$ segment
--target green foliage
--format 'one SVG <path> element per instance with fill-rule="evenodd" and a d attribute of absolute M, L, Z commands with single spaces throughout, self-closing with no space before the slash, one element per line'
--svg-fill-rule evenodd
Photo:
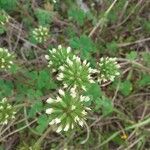
<path fill-rule="evenodd" d="M 14 86 L 12 82 L 10 81 L 8 81 L 0 79 L 0 97 L 3 98 L 1 97 L 11 96 L 13 92 Z"/>
<path fill-rule="evenodd" d="M 35 71 L 29 72 L 25 75 L 28 75 L 26 76 L 30 78 L 30 83 L 33 83 L 35 89 L 44 91 L 46 90 L 55 89 L 56 87 L 56 85 L 52 79 L 52 77 L 48 71 L 46 70 L 42 70 L 40 71 Z"/>
<path fill-rule="evenodd" d="M 35 14 L 38 20 L 39 25 L 44 26 L 49 26 L 52 21 L 53 17 L 53 13 L 49 11 L 43 9 L 39 9 L 39 8 L 35 10 Z"/>
<path fill-rule="evenodd" d="M 39 116 L 38 121 L 37 120 L 38 126 L 37 125 L 36 130 L 38 133 L 42 134 L 47 127 L 49 123 L 49 121 L 48 117 L 44 114 L 44 115 Z"/>
<path fill-rule="evenodd" d="M 142 19 L 142 26 L 144 30 L 148 33 L 150 33 L 150 21 L 148 21 L 144 20 L 144 22 Z"/>
<path fill-rule="evenodd" d="M 111 100 L 104 96 L 102 96 L 102 97 L 97 99 L 95 103 L 96 103 L 95 111 L 96 110 L 98 112 L 100 112 L 101 109 L 103 115 L 105 116 L 111 114 L 113 111 L 113 105 L 111 101 Z"/>
<path fill-rule="evenodd" d="M 150 66 L 150 60 L 149 62 L 150 58 L 150 53 L 148 52 L 144 52 L 143 54 L 142 52 L 143 61 L 144 61 L 146 65 L 148 65 L 149 68 Z"/>
<path fill-rule="evenodd" d="M 146 74 L 142 74 L 141 78 L 138 83 L 140 87 L 145 86 L 146 86 L 150 85 L 150 75 Z"/>
<path fill-rule="evenodd" d="M 38 101 L 34 103 L 29 111 L 29 112 L 28 116 L 32 118 L 35 117 L 36 113 L 41 112 L 43 110 L 43 106 L 42 102 Z"/>
<path fill-rule="evenodd" d="M 138 57 L 137 52 L 133 51 L 129 52 L 131 53 L 128 53 L 126 57 L 128 57 L 126 58 L 132 61 L 136 59 Z"/>
<path fill-rule="evenodd" d="M 108 43 L 107 42 L 106 47 L 109 51 L 109 53 L 113 54 L 119 50 L 118 46 L 116 41 L 113 41 Z"/>
<path fill-rule="evenodd" d="M 70 38 L 70 43 L 71 47 L 75 49 L 80 50 L 81 54 L 82 57 L 84 58 L 88 58 L 90 56 L 91 52 L 95 52 L 96 50 L 95 44 L 93 42 L 90 38 L 85 35 L 81 35 L 80 38 L 76 37 L 75 37 L 71 39 Z"/>
<path fill-rule="evenodd" d="M 0 27 L 0 35 L 4 33 L 5 33 L 6 29 L 4 27 Z"/>
<path fill-rule="evenodd" d="M 125 96 L 129 96 L 127 95 L 131 94 L 132 90 L 133 90 L 133 86 L 131 82 L 128 80 L 124 81 L 120 83 L 120 88 L 119 89 L 121 93 Z"/>
<path fill-rule="evenodd" d="M 17 5 L 17 0 L 0 0 L 0 8 L 6 10 L 7 11 L 11 11 L 15 9 Z"/>
<path fill-rule="evenodd" d="M 94 102 L 95 101 L 102 96 L 102 92 L 99 85 L 96 83 L 91 84 L 88 88 L 86 93 L 85 91 L 85 94 L 89 96 L 92 102 L 93 101 Z"/>
<path fill-rule="evenodd" d="M 81 8 L 71 7 L 73 8 L 70 8 L 68 12 L 68 17 L 69 15 L 70 19 L 74 20 L 74 21 L 78 23 L 76 24 L 83 25 L 86 17 L 86 15 L 83 10 L 79 9 Z"/>
<path fill-rule="evenodd" d="M 148 101 L 150 81 L 150 54 L 148 50 L 149 46 L 150 23 L 148 13 L 149 7 L 147 2 L 143 5 L 142 1 L 137 2 L 130 0 L 109 0 L 103 1 L 93 0 L 63 0 L 33 0 L 0 0 L 0 106 L 0 144 L 0 150 L 11 149 L 23 150 L 58 149 L 113 149 L 148 149 L 149 139 L 149 135 L 147 131 L 147 127 L 149 123 L 148 112 L 149 101 Z M 133 138 L 128 138 L 128 133 L 130 136 L 134 130 Z M 11 59 L 11 52 L 16 56 Z M 4 103 L 6 98 L 9 103 Z M 142 9 L 138 9 L 142 6 Z"/>

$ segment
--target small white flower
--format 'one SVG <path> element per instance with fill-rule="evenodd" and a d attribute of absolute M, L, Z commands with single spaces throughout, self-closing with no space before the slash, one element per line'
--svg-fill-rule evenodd
<path fill-rule="evenodd" d="M 68 123 L 64 129 L 64 131 L 68 131 L 69 130 L 69 126 L 70 126 Z"/>
<path fill-rule="evenodd" d="M 48 61 L 49 59 L 49 55 L 45 55 L 45 57 Z"/>
<path fill-rule="evenodd" d="M 56 98 L 56 102 L 58 102 L 62 101 L 62 100 L 58 95 Z"/>
<path fill-rule="evenodd" d="M 68 57 L 67 60 L 66 60 L 69 65 L 72 66 L 73 64 L 73 63 Z"/>
<path fill-rule="evenodd" d="M 87 60 L 84 60 L 83 63 L 83 65 L 86 65 L 87 64 Z"/>
<path fill-rule="evenodd" d="M 87 115 L 87 113 L 84 109 L 82 112 L 83 115 Z"/>
<path fill-rule="evenodd" d="M 64 66 L 60 66 L 59 68 L 62 72 L 63 71 L 65 70 Z"/>
<path fill-rule="evenodd" d="M 58 49 L 61 50 L 62 49 L 62 45 L 58 45 Z"/>
<path fill-rule="evenodd" d="M 74 106 L 73 104 L 71 107 L 71 110 L 75 110 L 76 108 L 75 104 Z"/>
<path fill-rule="evenodd" d="M 80 120 L 78 116 L 77 116 L 74 118 L 75 122 L 79 122 Z"/>
<path fill-rule="evenodd" d="M 54 101 L 54 99 L 50 98 L 48 98 L 46 102 L 49 103 L 55 102 Z"/>
<path fill-rule="evenodd" d="M 61 130 L 62 132 L 62 126 L 61 125 L 57 128 L 56 132 L 59 133 Z"/>
<path fill-rule="evenodd" d="M 54 47 L 52 50 L 52 53 L 56 53 L 56 49 Z"/>
<path fill-rule="evenodd" d="M 81 63 L 81 61 L 79 57 L 76 57 L 76 62 Z"/>
<path fill-rule="evenodd" d="M 68 87 L 68 85 L 64 83 L 63 87 L 66 88 Z"/>
<path fill-rule="evenodd" d="M 5 61 L 5 59 L 4 58 L 1 59 L 2 61 L 3 64 Z"/>
<path fill-rule="evenodd" d="M 47 110 L 46 108 L 46 113 L 49 114 L 53 113 L 54 110 L 52 108 L 48 108 Z"/>
<path fill-rule="evenodd" d="M 58 91 L 60 95 L 64 96 L 65 94 L 65 92 L 63 90 L 59 89 L 59 91 Z"/>
<path fill-rule="evenodd" d="M 67 53 L 70 53 L 71 49 L 71 47 L 67 47 Z"/>
<path fill-rule="evenodd" d="M 79 122 L 79 124 L 82 128 L 84 124 L 84 123 L 81 119 Z"/>
<path fill-rule="evenodd" d="M 13 62 L 11 61 L 8 62 L 11 64 L 13 64 Z"/>
<path fill-rule="evenodd" d="M 49 125 L 51 125 L 55 124 L 55 120 L 53 119 L 50 123 L 49 121 Z"/>
<path fill-rule="evenodd" d="M 64 77 L 63 73 L 60 73 L 57 78 L 57 80 L 61 81 Z"/>
<path fill-rule="evenodd" d="M 82 85 L 82 89 L 85 91 L 86 91 L 86 87 Z"/>
<path fill-rule="evenodd" d="M 58 118 L 56 118 L 55 121 L 56 124 L 60 123 L 62 121 Z"/>

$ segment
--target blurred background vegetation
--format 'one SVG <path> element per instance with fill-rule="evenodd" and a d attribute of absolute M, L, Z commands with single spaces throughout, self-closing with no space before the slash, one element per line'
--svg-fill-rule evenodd
<path fill-rule="evenodd" d="M 6 126 L 0 126 L 0 150 L 62 150 L 150 150 L 150 8 L 150 0 L 55 0 L 57 1 L 49 0 L 0 0 L 0 11 L 4 10 L 10 17 L 10 21 L 4 26 L 0 25 L 0 47 L 7 47 L 16 57 L 16 65 L 8 72 L 0 72 L 0 98 L 8 97 L 10 101 L 17 109 L 16 119 L 12 121 Z M 121 66 L 121 76 L 112 83 L 99 85 L 93 84 L 85 94 L 93 96 L 89 104 L 92 108 L 93 112 L 89 114 L 87 122 L 87 128 L 78 129 L 71 133 L 57 134 L 52 130 L 48 131 L 48 119 L 44 112 L 45 108 L 44 102 L 52 93 L 58 89 L 58 84 L 55 80 L 48 67 L 44 55 L 47 54 L 49 48 L 56 47 L 60 44 L 67 47 L 70 46 L 76 54 L 80 54 L 81 58 L 86 59 L 94 66 L 97 60 L 101 57 L 116 57 Z M 33 39 L 32 31 L 40 25 L 49 28 L 49 35 L 46 41 L 39 43 Z"/>

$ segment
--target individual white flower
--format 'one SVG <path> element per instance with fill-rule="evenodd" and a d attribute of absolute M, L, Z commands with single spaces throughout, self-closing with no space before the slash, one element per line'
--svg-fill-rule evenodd
<path fill-rule="evenodd" d="M 55 102 L 54 101 L 54 99 L 50 98 L 48 98 L 46 102 L 49 103 Z"/>
<path fill-rule="evenodd" d="M 58 134 L 61 130 L 62 132 L 62 126 L 59 126 L 57 130 L 56 131 Z"/>
<path fill-rule="evenodd" d="M 58 91 L 60 95 L 64 96 L 65 94 L 65 92 L 63 90 L 59 89 L 59 91 Z"/>
<path fill-rule="evenodd" d="M 51 108 L 47 109 L 46 108 L 46 113 L 49 114 L 51 114 L 54 110 Z"/>

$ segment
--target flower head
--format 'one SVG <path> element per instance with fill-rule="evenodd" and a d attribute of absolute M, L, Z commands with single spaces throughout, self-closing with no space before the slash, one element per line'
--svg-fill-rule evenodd
<path fill-rule="evenodd" d="M 0 48 L 0 70 L 6 70 L 11 68 L 13 64 L 13 62 L 14 56 L 8 52 L 8 49 L 4 48 Z"/>
<path fill-rule="evenodd" d="M 32 31 L 32 35 L 35 40 L 39 43 L 43 43 L 44 42 L 48 39 L 49 35 L 48 36 L 49 30 L 47 27 L 39 26 L 40 27 L 36 28 Z"/>
<path fill-rule="evenodd" d="M 48 61 L 48 66 L 54 69 L 52 70 L 55 71 L 61 66 L 65 63 L 67 58 L 72 58 L 71 49 L 70 47 L 64 48 L 60 45 L 59 45 L 57 49 L 53 48 L 52 50 L 49 50 L 49 55 L 45 55 L 45 57 Z"/>
<path fill-rule="evenodd" d="M 0 25 L 4 26 L 5 24 L 9 22 L 9 18 L 10 18 L 8 14 L 4 11 L 2 11 L 4 10 L 0 11 Z"/>
<path fill-rule="evenodd" d="M 116 76 L 120 75 L 119 71 L 120 65 L 117 63 L 116 58 L 108 58 L 110 57 L 103 58 L 103 56 L 100 60 L 100 62 L 98 64 L 98 82 L 100 82 L 113 81 Z"/>
<path fill-rule="evenodd" d="M 86 60 L 82 62 L 81 61 L 79 57 L 75 56 L 73 56 L 73 59 L 68 58 L 66 59 L 66 63 L 63 65 L 59 67 L 60 71 L 57 78 L 58 80 L 63 81 L 64 87 L 70 87 L 68 86 L 75 87 L 78 89 L 81 89 L 86 90 L 87 85 L 91 84 L 89 83 L 94 83 L 94 82 L 91 76 L 91 68 L 88 66 L 90 65 Z"/>
<path fill-rule="evenodd" d="M 0 124 L 7 124 L 9 120 L 16 118 L 15 117 L 14 115 L 17 113 L 15 112 L 13 107 L 9 104 L 6 98 L 3 98 L 1 102 L 0 100 Z"/>
<path fill-rule="evenodd" d="M 55 98 L 51 98 L 47 99 L 47 103 L 51 104 L 50 105 L 48 109 L 46 109 L 46 113 L 49 115 L 50 115 L 51 120 L 49 124 L 52 125 L 56 125 L 57 127 L 57 128 L 56 132 L 65 131 L 67 131 L 74 128 L 74 127 L 78 125 L 83 126 L 86 118 L 87 113 L 86 111 L 88 108 L 84 106 L 84 102 L 88 101 L 89 99 L 89 97 L 83 96 L 78 96 L 74 89 L 72 89 L 68 92 L 64 92 L 63 90 L 59 90 L 59 96 L 58 96 Z"/>

